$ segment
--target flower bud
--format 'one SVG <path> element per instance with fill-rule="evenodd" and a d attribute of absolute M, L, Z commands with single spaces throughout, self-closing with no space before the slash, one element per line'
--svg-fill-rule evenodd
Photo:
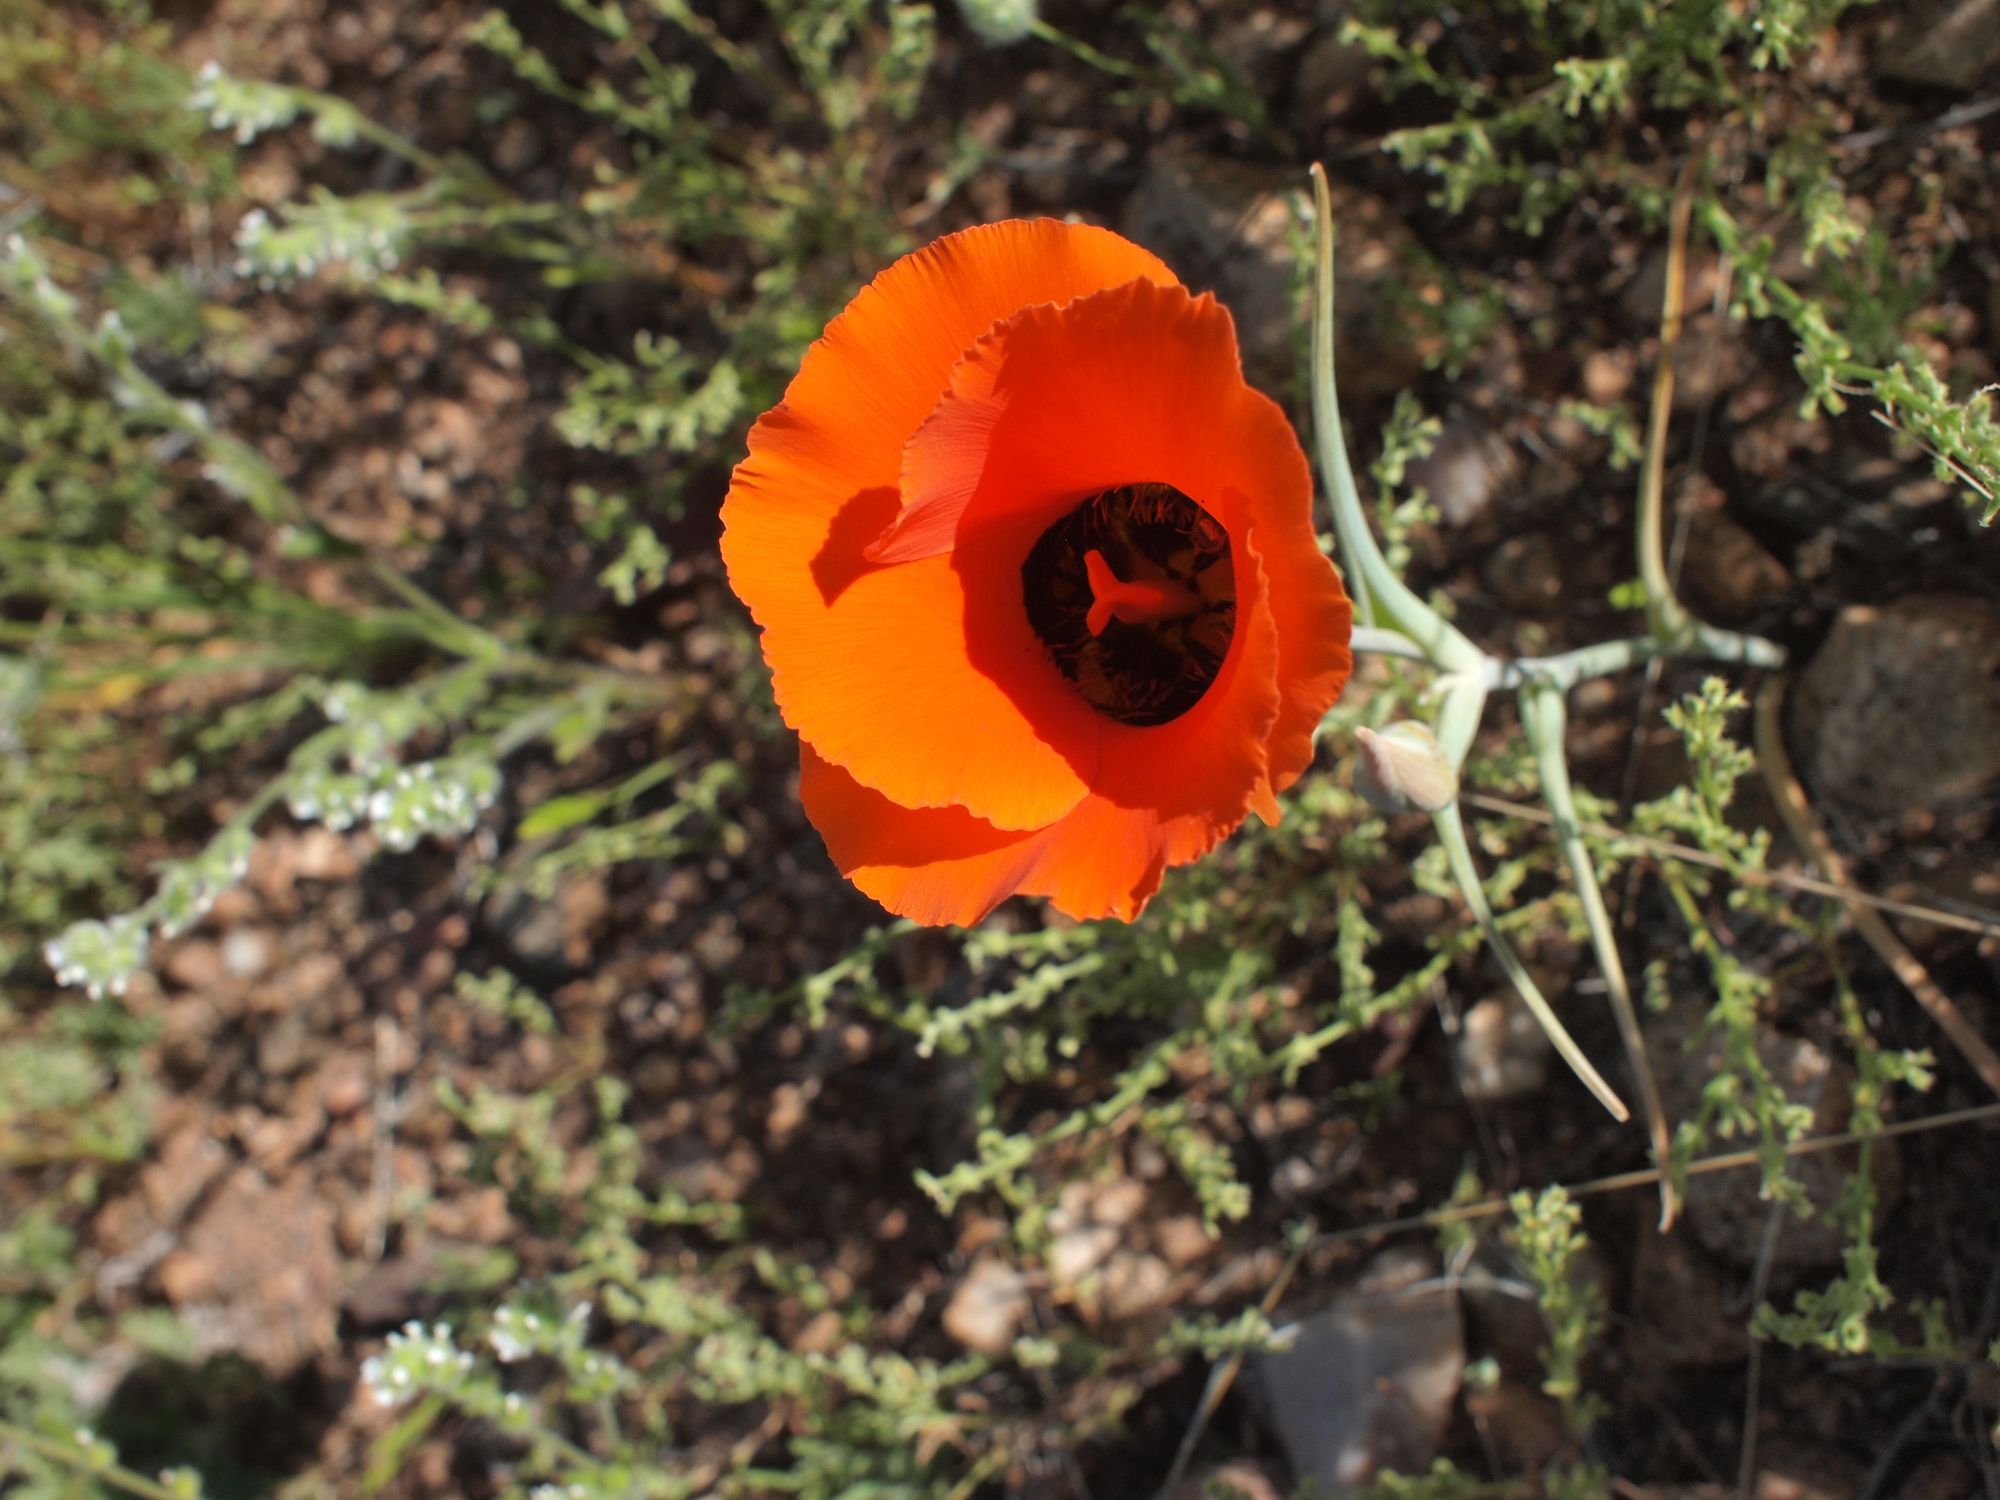
<path fill-rule="evenodd" d="M 1037 18 L 1036 0 L 960 0 L 960 10 L 968 25 L 981 40 L 992 46 L 1007 46 L 1024 39 L 1030 34 Z"/>
<path fill-rule="evenodd" d="M 1393 814 L 1418 810 L 1435 813 L 1452 804 L 1459 792 L 1458 774 L 1428 726 L 1418 721 L 1400 721 L 1379 732 L 1363 727 L 1356 731 L 1358 750 L 1354 775 L 1354 789 L 1376 810 Z"/>

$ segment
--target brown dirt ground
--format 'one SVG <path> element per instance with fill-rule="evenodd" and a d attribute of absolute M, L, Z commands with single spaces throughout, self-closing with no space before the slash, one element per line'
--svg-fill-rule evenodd
<path fill-rule="evenodd" d="M 505 1246 L 527 1276 L 560 1265 L 564 1226 L 528 1217 L 525 1195 L 484 1181 L 435 1084 L 527 1091 L 618 1060 L 656 1182 L 750 1208 L 762 1236 L 878 1310 L 906 1349 L 948 1356 L 942 1310 L 992 1226 L 976 1208 L 942 1220 L 911 1176 L 959 1160 L 970 1142 L 962 1077 L 854 1016 L 819 1032 L 785 1017 L 736 1033 L 714 1023 L 732 990 L 782 985 L 827 963 L 877 914 L 830 871 L 791 794 L 792 752 L 743 707 L 741 636 L 704 625 L 736 610 L 711 545 L 723 474 L 699 476 L 665 587 L 623 611 L 594 591 L 592 553 L 551 510 L 506 504 L 523 477 L 554 494 L 586 465 L 547 432 L 565 367 L 498 334 L 472 339 L 323 286 L 244 298 L 257 358 L 208 389 L 218 419 L 272 456 L 330 528 L 395 558 L 456 607 L 477 614 L 509 575 L 570 579 L 546 608 L 596 617 L 590 649 L 688 682 L 671 734 L 745 768 L 737 847 L 575 881 L 542 910 L 466 898 L 478 868 L 508 853 L 492 836 L 390 856 L 362 835 L 277 827 L 261 843 L 249 877 L 195 932 L 167 946 L 127 1003 L 162 1025 L 154 1154 L 111 1193 L 87 1236 L 94 1295 L 107 1309 L 163 1301 L 189 1318 L 211 1363 L 198 1379 L 153 1366 L 105 1371 L 119 1402 L 160 1404 L 240 1435 L 246 1463 L 348 1489 L 389 1418 L 356 1392 L 357 1361 L 403 1320 L 446 1310 L 455 1270 Z M 1535 243 L 1478 214 L 1448 217 L 1367 146 L 1405 108 L 1356 86 L 1308 96 L 1302 65 L 1322 29 L 1245 0 L 1199 6 L 1198 22 L 1340 179 L 1353 257 L 1417 246 L 1456 279 L 1497 288 L 1509 314 L 1480 360 L 1455 381 L 1371 349 L 1349 415 L 1364 433 L 1403 384 L 1447 418 L 1446 447 L 1425 475 L 1453 520 L 1423 535 L 1420 568 L 1478 640 L 1551 651 L 1616 629 L 1605 593 L 1625 574 L 1630 484 L 1555 404 L 1643 390 L 1656 340 L 1658 254 L 1630 220 L 1587 203 Z M 1688 513 L 1688 592 L 1715 619 L 1768 632 L 1809 657 L 1845 607 L 1940 593 L 1994 599 L 2000 543 L 1864 414 L 1803 426 L 1783 335 L 1695 314 L 1673 461 Z M 1165 1283 L 1095 1317 L 1139 1343 L 1168 1310 L 1234 1312 L 1270 1284 L 1286 1222 L 1359 1225 L 1441 1202 L 1468 1160 L 1496 1186 L 1582 1179 L 1640 1164 L 1640 1142 L 1609 1130 L 1568 1086 L 1469 1107 L 1452 1084 L 1444 1038 L 1433 1025 L 1333 1051 L 1290 1094 L 1258 1089 L 1237 1109 L 1212 1079 L 1188 1087 L 1256 1194 L 1254 1213 L 1215 1242 L 1186 1240 L 1187 1193 L 1140 1150 L 1112 1167 L 1143 1188 L 1149 1232 L 1130 1244 L 1171 1269 Z M 1613 1320 L 1591 1370 L 1613 1404 L 1591 1451 L 1639 1497 L 1728 1484 L 1741 1440 L 1748 1268 L 1737 1239 L 1655 1236 L 1651 1201 L 1626 1194 L 1588 1207 Z M 1200 160 L 1221 180 L 1222 215 L 1295 169 L 1208 118 L 1108 104 L 1096 78 L 1041 51 L 978 52 L 948 19 L 932 94 L 999 152 L 925 229 L 1019 213 L 1071 211 L 1118 225 L 1174 162 Z M 610 143 L 554 109 L 500 155 L 468 103 L 493 68 L 459 39 L 473 5 L 221 0 L 180 15 L 182 56 L 335 91 L 433 150 L 468 150 L 539 192 Z M 1961 1375 L 1768 1350 L 1762 1382 L 1763 1496 L 1972 1494 L 1975 1402 Z M 1884 1275 L 1903 1301 L 1944 1296 L 1960 1333 L 1990 1337 L 1999 1258 L 1990 1130 L 1916 1138 L 1897 1152 L 1900 1189 L 1880 1231 Z M 1840 827 L 1869 886 L 1990 902 L 1995 803 L 1989 788 L 1945 817 Z M 1563 1442 L 1532 1373 L 1534 1334 L 1474 1308 L 1470 1349 L 1502 1360 L 1501 1385 L 1457 1407 L 1444 1448 L 1473 1471 L 1532 1469 Z M 1676 772 L 1654 709 L 1700 674 L 1679 669 L 1579 699 L 1577 774 L 1598 792 L 1655 794 Z M 1941 172 L 1968 244 L 1998 244 L 1992 119 L 1877 146 L 1861 173 L 1884 204 L 1919 170 Z M 1094 1494 L 1141 1494 L 1158 1481 L 1200 1393 L 1199 1366 L 1159 1360 L 1123 1432 L 1077 1457 Z M 1844 95 L 1855 129 L 1919 125 L 1939 112 L 1924 91 L 1874 77 L 1869 62 L 1891 17 L 1857 21 L 1813 68 L 1813 88 Z M 1978 255 L 1947 265 L 1932 318 L 1963 382 L 1990 379 L 2000 284 Z M 487 1493 L 492 1477 L 478 1433 L 448 1428 L 429 1440 L 386 1493 L 403 1498 Z M 2000 1032 L 1994 943 L 1932 930 L 1918 952 L 1989 1036 Z M 562 1034 L 525 1040 L 451 992 L 456 971 L 520 973 L 551 1001 Z M 251 183 L 274 199 L 313 181 L 351 187 L 372 164 L 321 153 L 293 133 L 251 149 Z M 1407 1088 L 1381 1136 L 1313 1102 L 1406 1048 Z M 523 798 L 643 761 L 668 731 L 645 727 L 600 746 L 580 767 L 521 766 L 512 793 Z M 1937 1045 L 1920 1012 L 1857 946 L 1853 978 L 1889 1044 Z M 1635 949 L 1664 958 L 1677 989 L 1703 986 L 1660 899 L 1641 882 L 1625 907 Z M 1377 894 L 1386 968 L 1450 911 L 1389 876 Z M 648 288 L 576 294 L 557 310 L 571 336 L 613 347 Z M 1825 974 L 1807 962 L 1775 1024 L 1833 1047 Z M 916 201 L 944 131 L 884 151 L 883 188 Z M 1138 1048 L 1138 1035 L 1106 1027 L 1074 1075 L 1079 1099 Z M 1206 1451 L 1272 1451 L 1252 1407 L 1225 1405 Z M 1307 1258 L 1301 1286 L 1332 1286 L 1365 1263 L 1368 1246 L 1333 1244 Z M 948 951 L 913 936 L 892 960 L 916 983 L 951 984 Z M 1717 926 L 1771 966 L 1802 957 L 1714 902 Z M 1239 219 L 1215 266 L 1181 265 L 1247 300 Z M 232 771 L 197 789 L 189 819 L 223 815 L 249 784 Z M 1947 1056 L 1927 1110 L 1979 1102 L 1976 1080 Z M 550 1128 L 565 1153 L 580 1150 L 589 1124 L 576 1091 Z M 1772 1282 L 1778 1298 L 1830 1270 L 1812 1246 Z M 1532 952 L 1544 974 L 1580 973 L 1585 956 L 1553 937 Z M 1291 984 L 1303 995 L 1332 985 L 1328 958 L 1301 952 Z M 1011 1376 L 992 1398 L 1027 1413 L 1052 1398 Z M 188 252 L 180 226 L 147 226 L 156 261 Z M 771 1298 L 771 1327 L 811 1338 L 803 1308 Z M 1282 367 L 1285 345 L 1246 316 L 1246 341 Z M 1065 1492 L 1056 1466 L 1015 1478 L 1024 1493 Z M 1586 1048 L 1615 1055 L 1609 1023 L 1583 1020 Z M 1393 330 L 1394 311 L 1369 307 L 1362 269 L 1355 315 Z M 1036 1287 L 1038 1317 L 1083 1315 Z M 1080 7 L 1050 6 L 1058 21 L 1095 34 Z"/>

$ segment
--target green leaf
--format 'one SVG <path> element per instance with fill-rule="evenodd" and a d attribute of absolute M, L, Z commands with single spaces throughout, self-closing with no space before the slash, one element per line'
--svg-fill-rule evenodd
<path fill-rule="evenodd" d="M 588 822 L 596 817 L 610 805 L 614 794 L 607 791 L 573 793 L 555 797 L 537 806 L 522 819 L 518 829 L 519 838 L 532 839 L 563 832 Z"/>

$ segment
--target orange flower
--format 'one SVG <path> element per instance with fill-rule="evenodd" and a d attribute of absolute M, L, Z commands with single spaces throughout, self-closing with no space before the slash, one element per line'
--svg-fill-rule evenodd
<path fill-rule="evenodd" d="M 781 715 L 802 739 L 801 799 L 840 871 L 888 909 L 928 924 L 975 922 L 1011 893 L 1043 895 L 1072 917 L 1136 916 L 1170 867 L 1198 859 L 1255 811 L 1267 820 L 1311 759 L 1313 730 L 1349 676 L 1351 607 L 1310 523 L 1311 476 L 1281 408 L 1244 384 L 1230 315 L 1208 295 L 1192 296 L 1156 257 L 1106 230 L 1044 220 L 999 222 L 945 237 L 882 271 L 814 343 L 781 403 L 757 422 L 723 508 L 728 576 L 759 625 Z"/>

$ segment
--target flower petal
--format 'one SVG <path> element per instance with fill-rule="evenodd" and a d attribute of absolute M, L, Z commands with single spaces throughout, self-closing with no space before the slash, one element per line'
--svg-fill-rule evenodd
<path fill-rule="evenodd" d="M 800 799 L 842 875 L 889 910 L 927 925 L 972 925 L 1018 889 L 1040 852 L 1045 830 L 1012 831 L 999 829 L 960 808 L 907 808 L 860 784 L 850 773 L 818 756 L 809 742 L 801 742 Z"/>
<path fill-rule="evenodd" d="M 1233 828 L 1247 805 L 1275 819 L 1274 791 L 1292 783 L 1312 757 L 1311 733 L 1347 678 L 1349 606 L 1335 570 L 1318 547 L 1311 520 L 1311 477 L 1294 431 L 1280 407 L 1244 383 L 1230 314 L 1210 297 L 1136 281 L 1059 307 L 1026 308 L 981 340 L 953 369 L 950 389 L 904 454 L 901 515 L 874 554 L 909 561 L 951 555 L 962 572 L 1015 564 L 1011 538 L 1034 534 L 1082 497 L 1125 483 L 1165 482 L 1200 503 L 1231 535 L 1237 568 L 1238 638 L 1222 672 L 1193 710 L 1164 725 L 1143 728 L 1102 721 L 1094 792 L 1126 807 L 1150 807 L 1170 817 L 1198 814 Z"/>
<path fill-rule="evenodd" d="M 1339 575 L 1320 548 L 1306 506 L 1289 512 L 1278 506 L 1264 516 L 1258 534 L 1269 546 L 1263 557 L 1280 646 L 1278 669 L 1279 712 L 1267 740 L 1268 775 L 1266 795 L 1289 788 L 1312 762 L 1317 725 L 1340 696 L 1352 672 L 1351 636 L 1353 608 Z M 1257 809 L 1267 823 L 1276 823 L 1275 801 L 1268 811 Z"/>
<path fill-rule="evenodd" d="M 950 371 L 950 387 L 908 443 L 901 470 L 902 509 L 893 528 L 870 551 L 880 561 L 906 561 L 950 550 L 963 524 L 1026 511 L 1051 511 L 1116 485 L 1152 481 L 1170 484 L 1198 501 L 1232 531 L 1240 517 L 1219 510 L 1224 490 L 1267 478 L 1266 447 L 1274 443 L 1304 466 L 1296 438 L 1280 412 L 1243 382 L 1231 316 L 1212 296 L 1134 280 L 1066 304 L 1025 307 L 978 341 Z M 1277 418 L 1277 429 L 1259 425 L 1260 405 Z"/>
<path fill-rule="evenodd" d="M 1004 630 L 981 646 L 976 669 L 967 635 L 992 634 L 1004 614 L 999 574 L 973 588 L 940 557 L 922 566 L 879 568 L 864 553 L 897 512 L 902 447 L 946 389 L 954 362 L 998 320 L 1029 306 L 1066 301 L 1138 278 L 1173 279 L 1157 258 L 1106 231 L 1045 220 L 991 225 L 953 235 L 895 263 L 865 289 L 808 353 L 782 404 L 758 421 L 723 508 L 723 553 L 732 585 L 759 623 L 781 713 L 823 756 L 908 807 L 960 805 L 1009 828 L 1042 827 L 1077 803 L 1096 764 L 1096 725 L 1051 701 L 1050 669 Z"/>
<path fill-rule="evenodd" d="M 1280 711 L 1279 682 L 1282 642 L 1255 533 L 1246 527 L 1233 537 L 1237 579 L 1237 612 L 1234 639 L 1220 671 L 1200 700 L 1180 717 L 1154 727 L 1107 723 L 1101 733 L 1099 769 L 1091 784 L 1093 794 L 1121 807 L 1152 811 L 1170 832 L 1166 863 L 1174 866 L 1199 857 L 1234 830 L 1253 807 L 1270 822 L 1277 814 L 1269 793 L 1267 740 Z"/>
<path fill-rule="evenodd" d="M 1055 907 L 1076 919 L 1135 918 L 1157 891 L 1166 868 L 1197 856 L 1214 842 L 1198 820 L 1163 818 L 1151 810 L 1123 808 L 1098 796 L 1087 797 L 1063 818 L 1041 831 L 1002 831 L 956 808 L 913 809 L 897 806 L 815 755 L 810 745 L 802 744 L 800 798 L 843 876 L 888 910 L 927 925 L 972 925 L 1012 894 L 1047 896 Z"/>
<path fill-rule="evenodd" d="M 1071 917 L 1135 919 L 1157 891 L 1165 870 L 1205 855 L 1239 826 L 1249 805 L 1274 821 L 1268 798 L 1262 735 L 1274 718 L 1279 636 L 1274 618 L 1262 604 L 1263 578 L 1252 539 L 1246 537 L 1256 608 L 1240 609 L 1237 641 L 1211 689 L 1187 715 L 1162 727 L 1140 730 L 1101 720 L 1106 735 L 1136 736 L 1105 757 L 1090 793 L 1048 826 L 1031 830 L 1001 829 L 959 807 L 910 808 L 896 804 L 801 744 L 801 801 L 843 875 L 889 910 L 928 925 L 976 923 L 1011 894 L 1040 895 Z"/>

